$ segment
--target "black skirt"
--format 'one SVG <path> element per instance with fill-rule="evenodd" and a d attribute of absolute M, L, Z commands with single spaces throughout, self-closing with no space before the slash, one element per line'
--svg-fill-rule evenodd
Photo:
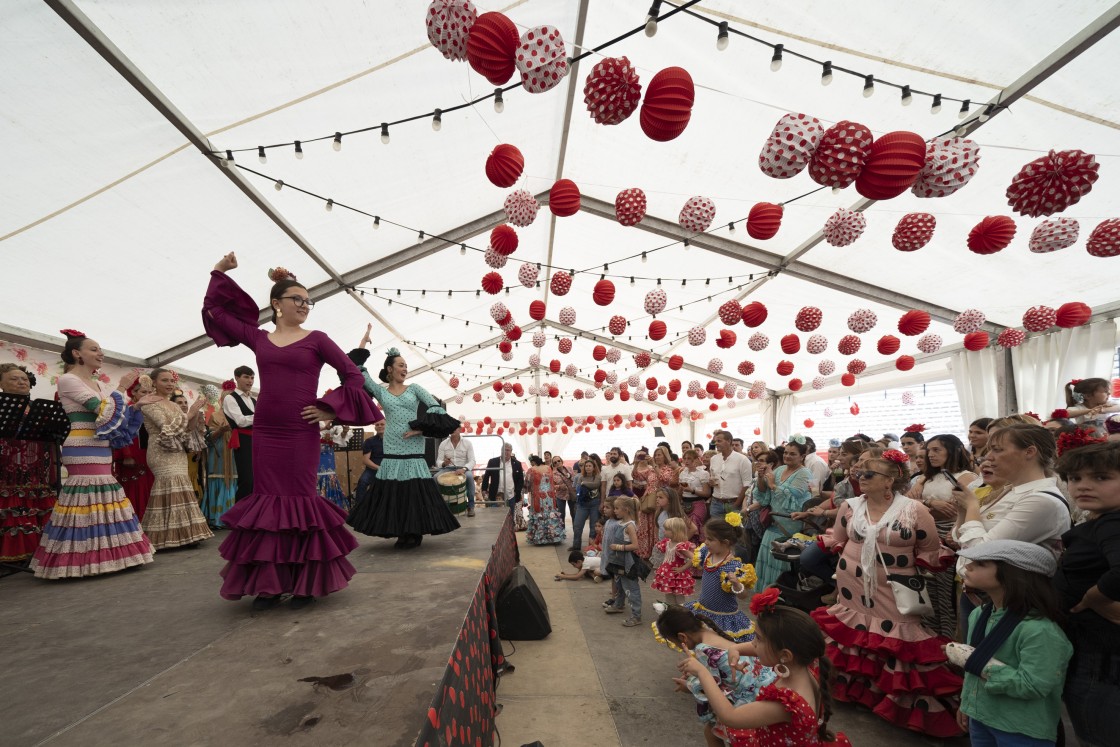
<path fill-rule="evenodd" d="M 350 513 L 346 522 L 356 531 L 367 535 L 381 537 L 399 537 L 405 535 L 435 535 L 447 533 L 459 528 L 459 523 L 448 507 L 434 480 L 430 478 L 417 478 L 405 480 L 372 480 L 370 488 L 358 501 Z"/>

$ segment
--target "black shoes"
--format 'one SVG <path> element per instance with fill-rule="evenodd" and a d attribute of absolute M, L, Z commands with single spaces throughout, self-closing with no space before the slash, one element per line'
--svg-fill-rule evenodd
<path fill-rule="evenodd" d="M 277 606 L 281 601 L 279 596 L 265 596 L 261 595 L 256 597 L 252 603 L 252 611 L 263 611 L 271 609 Z"/>
<path fill-rule="evenodd" d="M 299 610 L 315 602 L 317 600 L 312 596 L 299 596 L 293 595 L 289 603 L 290 608 L 294 610 Z"/>

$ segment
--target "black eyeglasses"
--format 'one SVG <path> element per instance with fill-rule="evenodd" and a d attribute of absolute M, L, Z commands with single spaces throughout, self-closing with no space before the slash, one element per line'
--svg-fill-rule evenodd
<path fill-rule="evenodd" d="M 298 296 L 284 296 L 280 299 L 285 299 L 292 300 L 295 305 L 299 308 L 307 307 L 309 309 L 313 309 L 315 305 L 315 302 L 310 300 L 311 299 Z"/>
<path fill-rule="evenodd" d="M 866 470 L 858 473 L 858 478 L 864 480 L 868 480 L 872 479 L 876 475 L 885 477 L 893 480 L 894 476 L 885 474 L 870 470 Z"/>

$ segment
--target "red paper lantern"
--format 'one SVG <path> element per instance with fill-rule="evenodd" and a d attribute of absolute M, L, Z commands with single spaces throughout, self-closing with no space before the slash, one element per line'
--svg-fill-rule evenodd
<path fill-rule="evenodd" d="M 515 57 L 520 38 L 517 28 L 504 14 L 496 12 L 490 12 L 480 15 L 471 28 L 467 44 L 467 60 L 471 67 L 495 86 L 503 86 L 512 76 L 515 69 Z"/>
<path fill-rule="evenodd" d="M 924 332 L 928 329 L 931 320 L 930 316 L 927 312 L 920 310 L 910 310 L 903 314 L 898 323 L 898 330 L 903 334 L 909 336 L 915 336 Z"/>
<path fill-rule="evenodd" d="M 651 340 L 656 341 L 663 339 L 667 332 L 666 324 L 660 320 L 654 320 L 649 324 L 648 336 Z"/>
<path fill-rule="evenodd" d="M 780 343 L 782 351 L 787 354 L 794 354 L 799 352 L 801 346 L 799 337 L 795 334 L 789 334 L 782 337 Z"/>
<path fill-rule="evenodd" d="M 1013 179 L 1006 192 L 1009 204 L 1016 212 L 1030 217 L 1047 216 L 1063 211 L 1080 200 L 1082 196 L 1090 192 L 1099 175 L 1099 167 L 1094 156 L 1077 149 L 1064 151 L 1054 151 L 1025 165 Z"/>
<path fill-rule="evenodd" d="M 749 210 L 746 227 L 748 235 L 757 240 L 766 240 L 774 237 L 780 228 L 784 210 L 783 206 L 761 201 L 755 205 Z"/>
<path fill-rule="evenodd" d="M 1019 346 L 1025 341 L 1026 337 L 1025 333 L 1021 330 L 1008 328 L 1002 331 L 997 338 L 997 345 L 1006 348 L 1010 348 Z"/>
<path fill-rule="evenodd" d="M 776 369 L 778 374 L 782 376 L 788 376 L 794 371 L 794 365 L 791 361 L 785 360 L 781 360 L 777 365 Z"/>
<path fill-rule="evenodd" d="M 641 95 L 641 86 L 638 75 L 626 56 L 617 58 L 605 58 L 598 62 L 587 77 L 584 88 L 584 102 L 591 116 L 597 123 L 605 125 L 616 125 L 628 118 L 638 106 Z"/>
<path fill-rule="evenodd" d="M 658 384 L 656 377 L 648 377 L 645 383 L 647 390 L 657 390 Z"/>
<path fill-rule="evenodd" d="M 482 398 L 481 393 L 477 392 L 475 392 L 472 396 L 473 401 L 476 402 L 480 402 Z"/>
<path fill-rule="evenodd" d="M 854 416 L 856 416 L 860 413 L 860 409 L 857 403 L 853 403 L 849 409 L 850 413 Z"/>
<path fill-rule="evenodd" d="M 593 349 L 592 354 L 593 360 L 600 361 L 604 359 L 606 355 L 606 350 L 605 346 L 601 345 L 596 345 Z"/>
<path fill-rule="evenodd" d="M 1089 237 L 1085 248 L 1089 254 L 1096 257 L 1111 257 L 1120 255 L 1120 217 L 1103 221 L 1094 228 Z"/>
<path fill-rule="evenodd" d="M 736 344 L 737 337 L 734 331 L 726 329 L 721 329 L 715 342 L 717 346 L 723 349 L 728 349 Z"/>
<path fill-rule="evenodd" d="M 500 274 L 496 272 L 490 272 L 483 276 L 481 283 L 483 290 L 489 294 L 493 295 L 499 293 L 504 286 L 504 282 Z"/>
<path fill-rule="evenodd" d="M 529 309 L 529 316 L 533 319 L 539 321 L 545 317 L 546 311 L 546 306 L 544 302 L 539 300 L 531 302 Z"/>
<path fill-rule="evenodd" d="M 549 368 L 552 373 L 558 373 L 561 369 L 561 362 L 556 359 L 552 359 L 549 364 Z"/>
<path fill-rule="evenodd" d="M 1004 216 L 987 216 L 970 231 L 967 241 L 968 248 L 975 253 L 984 255 L 996 253 L 1009 245 L 1016 232 L 1016 225 L 1010 217 Z"/>
<path fill-rule="evenodd" d="M 509 144 L 500 144 L 494 148 L 488 157 L 485 166 L 485 172 L 488 179 L 496 186 L 506 188 L 513 186 L 521 176 L 524 166 L 524 157 L 518 148 Z"/>
<path fill-rule="evenodd" d="M 490 235 L 490 246 L 500 255 L 507 256 L 513 253 L 517 248 L 519 244 L 519 238 L 515 229 L 507 224 L 501 224 L 493 229 Z"/>
<path fill-rule="evenodd" d="M 615 294 L 615 285 L 610 279 L 603 278 L 596 283 L 593 290 L 593 299 L 596 304 L 602 306 L 607 306 L 614 300 Z"/>
<path fill-rule="evenodd" d="M 682 382 L 678 379 L 672 379 L 668 385 L 668 390 L 671 392 L 679 392 L 682 387 Z"/>
<path fill-rule="evenodd" d="M 683 357 L 679 355 L 674 355 L 669 358 L 667 366 L 672 370 L 679 370 L 682 368 L 684 361 Z"/>
<path fill-rule="evenodd" d="M 577 185 L 571 179 L 560 179 L 553 184 L 549 196 L 549 207 L 553 214 L 559 217 L 568 217 L 579 211 L 581 203 L 581 195 Z"/>
<path fill-rule="evenodd" d="M 923 138 L 915 133 L 904 131 L 888 132 L 873 143 L 868 153 L 865 163 L 856 180 L 856 189 L 862 196 L 876 200 L 891 199 L 903 193 L 913 185 L 925 165 L 927 146 Z"/>
<path fill-rule="evenodd" d="M 964 347 L 970 351 L 978 351 L 987 347 L 990 339 L 988 333 L 983 331 L 977 331 L 965 335 L 964 340 Z"/>
<path fill-rule="evenodd" d="M 811 429 L 816 423 L 811 419 L 808 418 L 803 421 L 803 426 L 807 429 Z"/>
<path fill-rule="evenodd" d="M 900 344 L 900 339 L 891 335 L 885 335 L 877 342 L 877 349 L 880 354 L 887 355 L 891 355 L 898 351 Z"/>
<path fill-rule="evenodd" d="M 607 379 L 607 373 L 601 369 L 597 369 L 594 374 L 593 378 L 595 382 L 600 384 Z"/>
<path fill-rule="evenodd" d="M 901 355 L 896 361 L 896 368 L 901 371 L 909 371 L 914 367 L 915 363 L 913 356 L 907 355 Z"/>
<path fill-rule="evenodd" d="M 1056 320 L 1057 326 L 1064 328 L 1071 328 L 1081 326 L 1088 322 L 1092 315 L 1091 307 L 1081 302 L 1071 302 L 1062 305 L 1057 310 Z"/>
<path fill-rule="evenodd" d="M 663 142 L 674 139 L 682 133 L 689 123 L 695 95 L 693 82 L 688 72 L 679 67 L 670 67 L 658 72 L 649 83 L 640 110 L 640 124 L 644 133 L 652 140 Z"/>
<path fill-rule="evenodd" d="M 503 391 L 503 383 L 500 381 L 495 381 L 492 385 L 495 392 L 499 392 Z"/>
<path fill-rule="evenodd" d="M 792 378 L 788 383 L 788 387 L 790 390 L 795 392 L 801 390 L 803 386 L 802 380 L 798 378 Z M 756 428 L 756 436 L 758 432 Z"/>
<path fill-rule="evenodd" d="M 516 341 L 520 339 L 522 335 L 522 331 L 520 327 L 515 325 L 507 331 L 505 333 L 506 338 L 512 341 Z"/>
<path fill-rule="evenodd" d="M 851 373 L 844 373 L 841 377 L 841 382 L 843 386 L 849 387 L 854 385 L 856 380 L 856 376 Z"/>
<path fill-rule="evenodd" d="M 768 311 L 766 307 L 760 302 L 755 301 L 744 306 L 742 310 L 742 318 L 744 325 L 752 328 L 760 326 L 767 319 Z"/>
<path fill-rule="evenodd" d="M 845 120 L 833 125 L 822 135 L 809 166 L 810 177 L 817 183 L 829 187 L 845 188 L 855 181 L 863 167 L 874 140 L 872 133 L 866 126 Z"/>

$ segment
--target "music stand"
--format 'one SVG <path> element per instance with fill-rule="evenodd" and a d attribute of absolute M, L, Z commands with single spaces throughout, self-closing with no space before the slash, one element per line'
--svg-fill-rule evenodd
<path fill-rule="evenodd" d="M 345 452 L 356 451 L 361 452 L 364 440 L 364 429 L 360 428 L 351 428 L 349 437 L 344 447 L 333 447 L 335 452 Z M 352 493 L 352 482 L 349 458 L 347 455 L 346 462 L 347 490 L 346 495 L 349 500 Z M 337 459 L 336 461 L 336 474 L 337 472 Z"/>
<path fill-rule="evenodd" d="M 55 469 L 52 484 L 56 491 L 60 488 L 59 448 L 69 434 L 70 422 L 61 404 L 52 400 L 41 399 L 30 402 L 28 397 L 0 392 L 0 438 L 47 442 L 53 445 Z M 30 568 L 13 563 L 0 563 L 0 570 L 6 571 L 0 577 L 17 572 L 32 572 Z"/>

